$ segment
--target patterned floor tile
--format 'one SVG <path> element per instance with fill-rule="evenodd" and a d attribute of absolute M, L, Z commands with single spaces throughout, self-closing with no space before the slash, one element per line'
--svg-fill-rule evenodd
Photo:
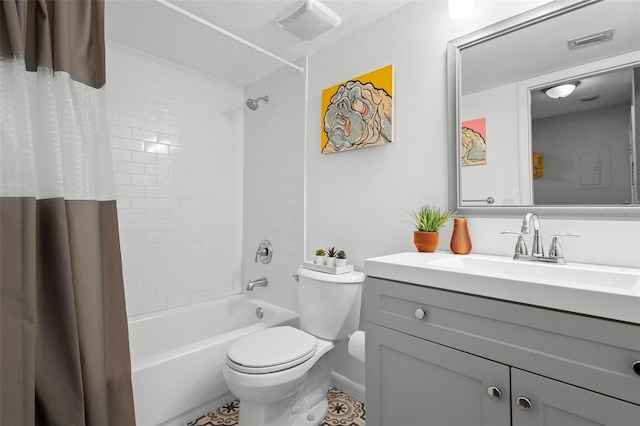
<path fill-rule="evenodd" d="M 187 426 L 218 426 L 216 425 L 235 426 L 238 424 L 239 403 L 238 399 L 233 401 L 229 402 L 204 416 L 192 422 L 187 423 Z"/>
<path fill-rule="evenodd" d="M 365 408 L 364 404 L 345 393 L 337 390 L 328 392 L 328 404 L 329 402 L 328 412 L 323 422 L 320 426 L 365 426 Z"/>
<path fill-rule="evenodd" d="M 319 426 L 365 426 L 365 405 L 348 395 L 332 387 L 327 395 L 329 405 L 328 412 L 324 420 Z M 238 416 L 240 409 L 240 405 L 238 400 L 234 400 L 224 405 L 202 417 L 188 423 L 187 426 L 215 426 L 219 425 L 230 426 L 237 426 L 238 422 Z"/>

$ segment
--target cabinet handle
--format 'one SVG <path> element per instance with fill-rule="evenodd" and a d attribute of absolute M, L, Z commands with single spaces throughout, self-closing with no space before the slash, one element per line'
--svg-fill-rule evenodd
<path fill-rule="evenodd" d="M 502 395 L 501 390 L 497 387 L 493 386 L 491 386 L 487 388 L 487 392 L 490 398 L 493 400 L 497 401 L 501 399 Z"/>
<path fill-rule="evenodd" d="M 634 371 L 637 375 L 640 375 L 640 360 L 637 360 L 632 363 L 632 367 Z"/>
<path fill-rule="evenodd" d="M 517 407 L 526 412 L 530 412 L 533 408 L 531 400 L 526 397 L 522 396 L 516 398 Z"/>
<path fill-rule="evenodd" d="M 414 312 L 414 317 L 419 320 L 420 320 L 424 319 L 427 315 L 426 311 L 425 310 L 421 308 L 417 308 Z"/>

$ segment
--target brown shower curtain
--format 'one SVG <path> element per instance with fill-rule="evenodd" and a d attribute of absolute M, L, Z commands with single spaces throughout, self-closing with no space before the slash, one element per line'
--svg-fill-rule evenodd
<path fill-rule="evenodd" d="M 128 336 L 112 167 L 104 104 L 105 67 L 104 60 L 104 1 L 76 0 L 0 0 L 0 344 L 0 426 L 57 425 L 101 425 L 126 426 L 135 424 L 132 392 Z"/>

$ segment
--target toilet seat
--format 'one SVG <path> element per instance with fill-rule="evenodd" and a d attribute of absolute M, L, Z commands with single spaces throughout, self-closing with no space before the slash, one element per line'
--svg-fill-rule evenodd
<path fill-rule="evenodd" d="M 232 369 L 239 372 L 251 374 L 266 374 L 285 370 L 301 364 L 313 357 L 317 349 L 317 341 L 315 337 L 301 330 L 288 326 L 269 328 L 253 333 L 239 340 L 231 346 L 227 353 L 226 363 Z"/>

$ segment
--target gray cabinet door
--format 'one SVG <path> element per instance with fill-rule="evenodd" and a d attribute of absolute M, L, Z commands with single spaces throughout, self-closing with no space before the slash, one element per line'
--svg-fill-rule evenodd
<path fill-rule="evenodd" d="M 366 381 L 367 426 L 510 426 L 509 367 L 504 365 L 373 324 L 366 322 Z M 502 394 L 500 399 L 492 399 L 486 390 L 491 387 L 499 388 Z"/>
<path fill-rule="evenodd" d="M 591 426 L 598 425 L 621 426 L 640 426 L 640 406 L 603 395 L 514 368 L 511 373 L 512 382 L 513 426 Z M 530 407 L 529 411 L 522 409 Z"/>

